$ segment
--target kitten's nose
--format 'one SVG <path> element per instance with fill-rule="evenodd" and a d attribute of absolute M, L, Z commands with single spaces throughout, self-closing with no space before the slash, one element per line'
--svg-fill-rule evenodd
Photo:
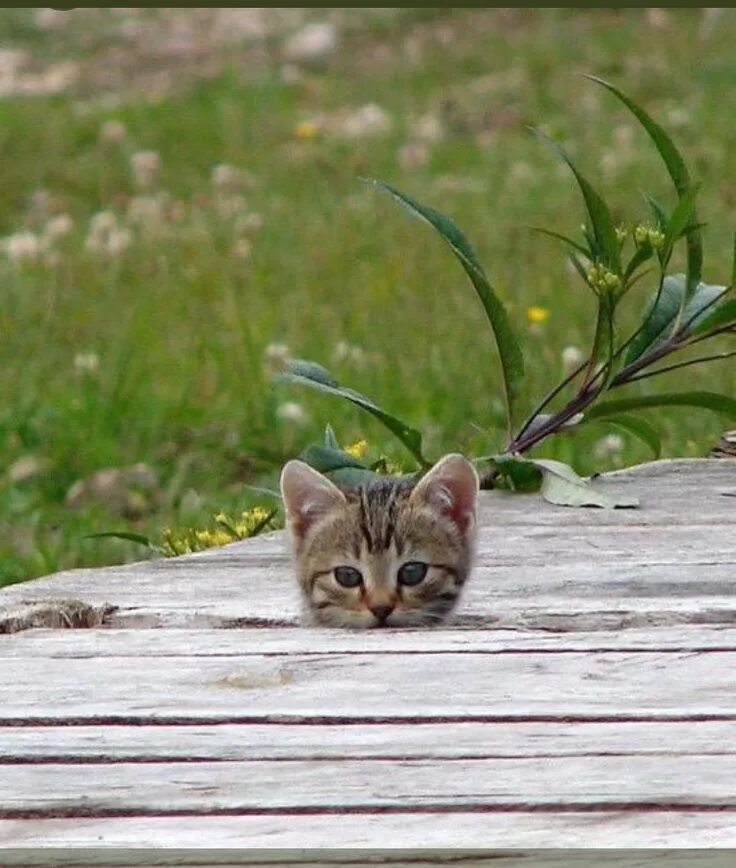
<path fill-rule="evenodd" d="M 369 608 L 380 624 L 383 624 L 392 612 L 394 607 L 390 605 L 376 605 Z"/>

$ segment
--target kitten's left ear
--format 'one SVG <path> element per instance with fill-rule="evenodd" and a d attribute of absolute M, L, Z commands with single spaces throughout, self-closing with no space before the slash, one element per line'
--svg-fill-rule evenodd
<path fill-rule="evenodd" d="M 415 502 L 423 502 L 450 518 L 464 535 L 474 527 L 479 483 L 478 474 L 470 461 L 460 454 L 449 454 L 440 459 L 417 484 L 409 499 Z"/>

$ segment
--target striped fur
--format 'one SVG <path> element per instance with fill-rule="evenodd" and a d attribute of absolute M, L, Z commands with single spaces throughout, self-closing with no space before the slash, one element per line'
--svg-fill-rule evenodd
<path fill-rule="evenodd" d="M 450 455 L 438 462 L 416 486 L 387 476 L 362 489 L 340 489 L 301 461 L 288 462 L 282 474 L 282 490 L 295 556 L 296 569 L 307 621 L 328 626 L 367 628 L 378 626 L 430 626 L 442 622 L 454 608 L 471 570 L 475 538 L 475 519 L 478 479 L 472 464 L 460 455 Z M 400 583 L 401 567 L 408 563 L 428 564 L 425 577 L 416 586 Z M 363 578 L 359 586 L 347 588 L 338 583 L 334 569 L 341 566 L 358 570 Z"/>

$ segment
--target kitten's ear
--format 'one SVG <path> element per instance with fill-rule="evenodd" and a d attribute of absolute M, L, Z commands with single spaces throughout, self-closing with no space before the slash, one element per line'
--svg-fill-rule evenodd
<path fill-rule="evenodd" d="M 411 501 L 425 503 L 451 519 L 463 535 L 473 529 L 475 520 L 479 480 L 477 472 L 471 462 L 460 454 L 449 454 L 440 459 L 426 474 L 416 486 L 411 495 Z"/>
<path fill-rule="evenodd" d="M 289 460 L 281 472 L 280 485 L 288 525 L 295 538 L 302 539 L 314 522 L 333 508 L 345 505 L 346 499 L 342 492 L 327 478 L 300 460 Z"/>

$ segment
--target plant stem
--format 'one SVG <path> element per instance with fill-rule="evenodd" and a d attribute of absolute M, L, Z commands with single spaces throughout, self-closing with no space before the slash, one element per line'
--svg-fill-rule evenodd
<path fill-rule="evenodd" d="M 577 395 L 573 398 L 556 414 L 534 431 L 523 436 L 521 433 L 511 440 L 507 448 L 507 452 L 514 454 L 523 453 L 551 434 L 557 431 L 568 421 L 594 402 L 603 389 L 603 381 L 596 387 L 594 378 L 591 382 L 580 390 Z"/>
<path fill-rule="evenodd" d="M 736 355 L 736 350 L 733 350 L 689 360 L 657 369 L 653 371 L 643 373 L 637 376 L 629 377 L 628 382 L 632 382 L 650 377 L 684 367 L 707 361 L 723 359 Z"/>
<path fill-rule="evenodd" d="M 588 364 L 587 358 L 574 370 L 567 376 L 540 401 L 524 422 L 520 428 L 514 439 L 519 440 L 537 417 L 562 390 L 579 375 Z"/>

